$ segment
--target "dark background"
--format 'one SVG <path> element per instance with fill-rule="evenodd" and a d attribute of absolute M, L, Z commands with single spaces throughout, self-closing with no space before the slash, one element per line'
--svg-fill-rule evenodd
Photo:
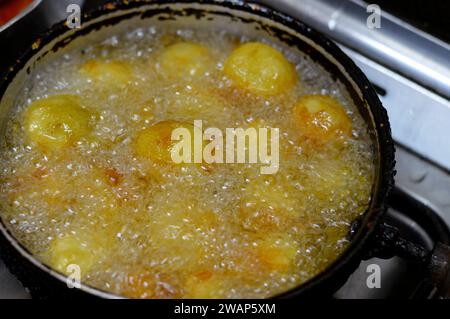
<path fill-rule="evenodd" d="M 379 4 L 382 9 L 399 17 L 413 25 L 449 43 L 450 43 L 450 0 L 370 0 L 367 2 Z"/>

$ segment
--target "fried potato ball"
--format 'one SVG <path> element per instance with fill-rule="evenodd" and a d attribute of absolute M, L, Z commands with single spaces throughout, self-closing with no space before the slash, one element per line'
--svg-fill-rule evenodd
<path fill-rule="evenodd" d="M 85 75 L 91 79 L 97 84 L 108 86 L 122 86 L 126 84 L 131 81 L 133 74 L 131 69 L 125 62 L 117 61 L 110 61 L 88 60 L 81 68 L 81 73 Z"/>
<path fill-rule="evenodd" d="M 173 148 L 177 141 L 172 141 L 172 132 L 178 128 L 186 128 L 191 131 L 191 135 L 193 138 L 193 130 L 194 128 L 192 124 L 184 123 L 176 121 L 169 120 L 165 121 L 159 122 L 140 132 L 137 136 L 134 143 L 134 151 L 136 156 L 147 159 L 159 164 L 169 164 L 174 163 L 171 153 Z"/>
<path fill-rule="evenodd" d="M 224 279 L 223 277 L 212 273 L 212 272 L 205 271 L 199 273 L 194 276 L 190 277 L 187 281 L 185 286 L 186 294 L 187 298 L 198 299 L 215 299 L 224 298 L 224 290 L 223 292 Z"/>
<path fill-rule="evenodd" d="M 263 43 L 251 42 L 242 45 L 233 51 L 226 61 L 224 67 L 224 71 L 227 77 L 238 87 L 249 91 L 255 94 L 263 96 L 273 96 L 282 94 L 293 88 L 298 80 L 297 74 L 293 65 L 277 50 Z"/>
<path fill-rule="evenodd" d="M 65 274 L 69 274 L 68 265 L 76 265 L 80 267 L 81 275 L 88 273 L 97 262 L 102 259 L 105 253 L 103 242 L 98 236 L 93 236 L 84 234 L 82 235 L 68 235 L 61 238 L 56 238 L 51 244 L 48 252 L 49 256 L 49 261 L 52 267 Z"/>
<path fill-rule="evenodd" d="M 175 78 L 198 77 L 203 75 L 207 72 L 214 70 L 214 60 L 210 51 L 208 48 L 198 44 L 187 42 L 180 42 L 166 47 L 159 58 L 159 65 L 163 75 Z"/>
<path fill-rule="evenodd" d="M 44 99 L 33 102 L 26 110 L 24 116 L 24 125 L 26 134 L 31 141 L 40 147 L 45 150 L 57 150 L 69 146 L 83 137 L 85 137 L 91 132 L 89 111 L 81 107 L 77 97 L 70 95 L 55 95 Z"/>
<path fill-rule="evenodd" d="M 300 204 L 295 197 L 295 189 L 285 180 L 278 180 L 272 177 L 264 177 L 253 181 L 247 186 L 241 198 L 241 205 L 239 211 L 239 215 L 244 229 L 257 232 L 262 231 L 273 231 L 281 228 L 285 224 L 296 216 L 300 208 Z"/>
<path fill-rule="evenodd" d="M 259 260 L 263 266 L 267 268 L 271 271 L 287 271 L 292 265 L 295 260 L 296 255 L 297 251 L 297 245 L 295 241 L 284 235 L 279 237 L 276 236 L 268 237 L 259 242 L 257 248 L 257 255 Z"/>
<path fill-rule="evenodd" d="M 346 137 L 350 137 L 352 133 L 352 123 L 343 106 L 336 100 L 330 96 L 322 95 L 305 95 L 295 105 L 293 109 L 293 117 L 297 126 L 300 130 L 300 134 L 301 134 L 313 140 L 321 142 L 326 142 L 343 136 Z"/>

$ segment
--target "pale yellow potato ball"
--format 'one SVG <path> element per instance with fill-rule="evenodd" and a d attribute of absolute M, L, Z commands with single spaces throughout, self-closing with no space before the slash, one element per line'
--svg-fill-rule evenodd
<path fill-rule="evenodd" d="M 76 96 L 68 95 L 55 95 L 44 99 L 35 101 L 25 110 L 24 119 L 24 126 L 27 137 L 34 143 L 45 150 L 57 150 L 69 146 L 81 138 L 86 136 L 91 132 L 90 121 L 90 112 L 80 106 L 79 100 Z"/>
<path fill-rule="evenodd" d="M 326 142 L 332 139 L 342 136 L 350 137 L 352 133 L 352 122 L 342 105 L 332 97 L 324 95 L 305 95 L 296 104 L 293 109 L 293 118 L 302 135 L 317 141 Z"/>
<path fill-rule="evenodd" d="M 162 74 L 168 77 L 175 78 L 180 78 L 199 77 L 214 70 L 214 60 L 210 50 L 206 47 L 198 44 L 187 42 L 181 42 L 169 46 L 163 50 L 158 61 Z"/>
<path fill-rule="evenodd" d="M 111 61 L 89 60 L 83 65 L 81 69 L 81 73 L 85 75 L 89 78 L 93 80 L 95 84 L 117 87 L 118 86 L 124 86 L 132 80 L 133 74 L 131 69 L 129 65 L 124 62 L 120 61 Z"/>
<path fill-rule="evenodd" d="M 258 95 L 267 96 L 273 96 L 282 94 L 288 91 L 294 87 L 298 80 L 297 74 L 294 66 L 285 58 L 283 54 L 270 46 L 262 43 L 252 42 L 241 45 L 233 51 L 226 61 L 224 67 L 224 71 L 227 77 L 238 87 Z"/>
<path fill-rule="evenodd" d="M 186 128 L 192 131 L 190 136 L 193 136 L 193 125 L 191 124 L 170 120 L 159 122 L 138 133 L 134 142 L 134 151 L 136 156 L 153 161 L 158 164 L 174 164 L 171 153 L 172 149 L 177 142 L 172 140 L 172 132 L 178 128 Z"/>
<path fill-rule="evenodd" d="M 74 265 L 78 266 L 82 277 L 86 274 L 90 272 L 95 264 L 102 259 L 105 253 L 103 244 L 101 240 L 95 236 L 87 236 L 83 238 L 81 236 L 73 235 L 68 235 L 61 238 L 56 238 L 51 244 L 47 253 L 49 257 L 49 264 L 55 269 L 65 274 L 70 274 L 72 270 L 68 268 L 70 265 Z"/>
<path fill-rule="evenodd" d="M 288 271 L 293 264 L 295 260 L 297 252 L 298 247 L 297 243 L 286 235 L 280 236 L 274 236 L 268 237 L 258 242 L 257 250 L 257 254 L 259 261 L 263 264 L 261 265 L 271 271 L 278 271 L 283 272 Z"/>

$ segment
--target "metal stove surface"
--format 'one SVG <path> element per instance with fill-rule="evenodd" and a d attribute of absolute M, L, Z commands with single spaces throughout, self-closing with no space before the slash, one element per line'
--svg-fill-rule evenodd
<path fill-rule="evenodd" d="M 391 197 L 388 218 L 409 236 L 420 240 L 425 247 L 432 247 L 437 240 L 450 244 L 450 65 L 450 46 L 386 13 L 382 12 L 380 29 L 369 29 L 366 23 L 368 15 L 366 2 L 358 0 L 262 0 L 261 2 L 295 16 L 334 39 L 365 73 L 377 89 L 389 115 L 397 150 L 396 157 L 397 164 L 396 189 Z M 335 298 L 409 298 L 413 296 L 424 298 L 432 297 L 432 292 L 421 288 L 423 270 L 399 257 L 386 260 L 376 259 L 364 261 L 343 287 L 335 294 Z M 30 298 L 21 285 L 4 267 L 0 260 L 0 298 Z M 369 288 L 366 283 L 369 274 L 366 267 L 371 264 L 377 264 L 381 270 L 381 288 Z"/>

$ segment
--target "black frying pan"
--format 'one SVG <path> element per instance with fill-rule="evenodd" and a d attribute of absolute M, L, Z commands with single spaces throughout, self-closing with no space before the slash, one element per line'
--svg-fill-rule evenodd
<path fill-rule="evenodd" d="M 363 259 L 374 257 L 387 258 L 396 255 L 404 257 L 415 261 L 427 269 L 429 283 L 437 289 L 440 296 L 450 297 L 450 248 L 438 243 L 433 250 L 428 250 L 400 236 L 398 230 L 384 221 L 388 196 L 393 186 L 394 168 L 394 147 L 387 115 L 375 91 L 362 72 L 333 42 L 296 19 L 257 4 L 238 1 L 211 1 L 170 0 L 165 1 L 117 1 L 112 5 L 104 6 L 83 17 L 83 27 L 78 30 L 70 30 L 62 23 L 55 25 L 39 40 L 34 48 L 30 48 L 23 56 L 17 56 L 17 61 L 6 74 L 2 74 L 0 89 L 0 111 L 3 115 L 2 120 L 8 120 L 7 114 L 14 106 L 14 102 L 27 76 L 41 60 L 59 52 L 65 47 L 99 32 L 107 32 L 111 28 L 137 20 L 176 24 L 190 24 L 200 27 L 225 29 L 231 32 L 259 32 L 283 42 L 306 53 L 330 72 L 332 77 L 341 81 L 346 87 L 369 129 L 374 148 L 376 172 L 370 206 L 366 213 L 354 223 L 350 235 L 350 244 L 344 253 L 325 270 L 304 284 L 277 297 L 300 297 L 329 296 L 343 284 Z M 38 260 L 23 246 L 14 237 L 8 230 L 5 223 L 0 221 L 0 240 L 2 257 L 9 269 L 37 296 L 102 297 L 111 298 L 118 297 L 83 284 L 80 289 L 68 289 L 65 276 L 51 269 Z"/>

